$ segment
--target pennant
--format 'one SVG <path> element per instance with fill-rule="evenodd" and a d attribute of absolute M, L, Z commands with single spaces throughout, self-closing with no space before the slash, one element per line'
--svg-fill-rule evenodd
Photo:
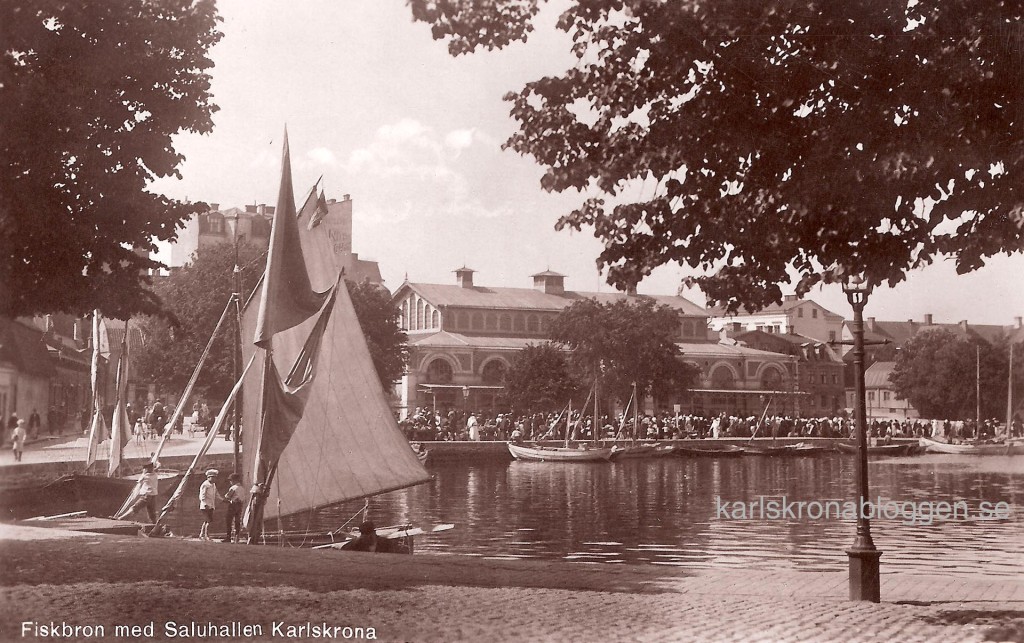
<path fill-rule="evenodd" d="M 319 225 L 322 220 L 329 213 L 326 200 L 323 191 L 321 191 L 316 201 L 315 208 L 308 224 L 308 229 L 312 230 L 315 226 Z"/>
<path fill-rule="evenodd" d="M 317 293 L 312 290 L 300 242 L 292 183 L 289 145 L 286 130 L 283 149 L 282 174 L 277 205 L 275 212 L 254 341 L 256 345 L 266 348 L 275 334 L 298 325 L 316 313 L 320 308 L 328 293 Z"/>

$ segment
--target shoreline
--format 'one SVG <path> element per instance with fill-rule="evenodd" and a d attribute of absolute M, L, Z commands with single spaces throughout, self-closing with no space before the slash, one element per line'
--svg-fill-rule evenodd
<path fill-rule="evenodd" d="M 843 572 L 696 570 L 650 565 L 617 565 L 427 554 L 408 556 L 313 550 L 104 535 L 2 524 L 0 534 L 0 640 L 46 640 L 46 636 L 22 635 L 22 622 L 104 627 L 104 636 L 59 636 L 60 640 L 148 640 L 144 633 L 114 635 L 116 625 L 152 625 L 155 640 L 322 640 L 459 641 L 708 640 L 844 641 L 923 640 L 947 641 L 1024 640 L 1024 580 L 882 573 L 882 604 L 847 601 L 847 575 Z M 221 632 L 172 637 L 162 630 L 166 624 L 261 625 L 261 634 L 241 637 Z M 363 636 L 319 635 L 311 630 L 294 630 L 295 636 L 275 634 L 274 624 L 361 628 Z"/>

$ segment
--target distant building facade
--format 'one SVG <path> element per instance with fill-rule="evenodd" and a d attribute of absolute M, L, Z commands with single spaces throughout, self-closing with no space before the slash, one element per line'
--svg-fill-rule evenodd
<path fill-rule="evenodd" d="M 794 397 L 796 415 L 815 417 L 842 413 L 845 409 L 844 361 L 836 350 L 826 342 L 792 332 L 779 334 L 756 330 L 735 332 L 730 335 L 733 339 L 752 348 L 790 355 L 796 358 L 795 380 L 797 384 L 797 390 L 804 394 Z"/>
<path fill-rule="evenodd" d="M 781 303 L 770 305 L 755 313 L 747 313 L 742 310 L 733 314 L 727 314 L 723 308 L 709 309 L 710 316 L 709 327 L 716 332 L 727 328 L 732 332 L 739 323 L 741 330 L 781 334 L 795 334 L 805 336 L 821 342 L 837 341 L 841 334 L 844 321 L 843 317 L 826 309 L 812 300 L 803 300 L 794 295 L 786 295 Z"/>
<path fill-rule="evenodd" d="M 275 207 L 264 204 L 247 205 L 242 208 L 220 209 L 220 204 L 213 203 L 210 210 L 189 220 L 179 233 L 176 241 L 171 247 L 171 267 L 178 267 L 187 264 L 197 249 L 225 243 L 234 243 L 237 235 L 238 241 L 262 248 L 268 248 Z M 341 200 L 326 199 L 320 194 L 327 211 L 321 219 L 321 225 L 325 226 L 336 254 L 340 257 L 348 279 L 357 282 L 367 280 L 380 284 L 382 279 L 377 262 L 360 259 L 352 248 L 353 204 L 350 195 L 345 194 Z M 307 206 L 312 207 L 316 205 L 316 199 L 308 202 Z"/>
<path fill-rule="evenodd" d="M 518 353 L 527 346 L 548 340 L 551 323 L 563 309 L 580 300 L 592 298 L 604 304 L 639 296 L 677 310 L 680 316 L 678 344 L 683 358 L 701 370 L 699 387 L 678 392 L 667 400 L 647 400 L 647 410 L 675 410 L 705 414 L 759 411 L 765 391 L 777 391 L 791 403 L 795 358 L 741 346 L 719 344 L 707 331 L 707 311 L 682 297 L 569 291 L 565 287 L 565 276 L 549 270 L 532 275 L 533 288 L 484 287 L 474 284 L 474 270 L 464 267 L 456 270 L 456 285 L 404 282 L 391 298 L 401 312 L 402 327 L 409 335 L 410 360 L 399 390 L 402 414 L 423 408 L 499 411 L 504 374 Z"/>

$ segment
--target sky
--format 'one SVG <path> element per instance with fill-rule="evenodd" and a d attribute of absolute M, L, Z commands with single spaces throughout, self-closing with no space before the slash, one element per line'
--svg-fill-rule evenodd
<path fill-rule="evenodd" d="M 530 274 L 550 269 L 566 275 L 567 290 L 611 292 L 595 264 L 602 247 L 589 230 L 555 232 L 556 220 L 582 202 L 576 193 L 550 194 L 540 189 L 541 168 L 530 159 L 500 148 L 516 126 L 502 97 L 531 80 L 560 73 L 573 64 L 568 36 L 554 28 L 555 10 L 544 10 L 528 43 L 452 59 L 444 42 L 432 40 L 428 24 L 414 23 L 404 0 L 349 0 L 286 2 L 263 0 L 218 1 L 223 39 L 213 48 L 212 91 L 217 111 L 212 134 L 176 136 L 175 147 L 185 156 L 180 179 L 159 179 L 149 189 L 175 198 L 219 204 L 222 209 L 258 203 L 276 204 L 283 130 L 287 125 L 296 195 L 306 192 L 321 175 L 327 199 L 351 195 L 354 210 L 353 249 L 361 258 L 377 261 L 386 284 L 392 291 L 404 281 L 455 284 L 453 270 L 464 265 L 476 270 L 475 285 L 498 287 L 531 287 Z M 864 314 L 882 320 L 919 320 L 932 313 L 936 322 L 1011 323 L 1024 312 L 1024 255 L 993 257 L 983 269 L 958 277 L 950 260 L 914 272 L 896 288 L 876 288 Z M 672 295 L 690 272 L 680 266 L 664 266 L 638 285 L 638 293 Z M 812 290 L 808 297 L 846 318 L 853 315 L 838 284 Z M 698 289 L 680 293 L 701 306 L 706 301 Z"/>

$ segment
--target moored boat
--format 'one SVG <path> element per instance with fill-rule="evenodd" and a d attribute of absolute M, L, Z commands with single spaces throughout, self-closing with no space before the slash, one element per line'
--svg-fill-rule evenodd
<path fill-rule="evenodd" d="M 741 457 L 744 453 L 744 448 L 734 445 L 724 445 L 713 448 L 705 446 L 683 446 L 677 445 L 673 447 L 674 455 L 682 457 L 709 457 L 713 458 L 728 457 Z"/>
<path fill-rule="evenodd" d="M 530 446 L 507 443 L 508 448 L 512 456 L 518 460 L 544 462 L 607 462 L 612 455 L 612 448 L 600 447 L 585 445 L 578 447 L 560 447 Z"/>
<path fill-rule="evenodd" d="M 919 445 L 909 444 L 898 444 L 878 445 L 868 446 L 868 455 L 889 456 L 909 456 L 917 453 L 920 448 Z M 858 446 L 852 443 L 840 442 L 836 444 L 837 450 L 843 453 L 854 454 L 858 453 Z"/>
<path fill-rule="evenodd" d="M 610 459 L 614 461 L 626 459 L 636 459 L 658 457 L 669 455 L 673 452 L 673 448 L 668 445 L 652 444 L 635 444 L 633 445 L 615 445 L 611 447 Z"/>
<path fill-rule="evenodd" d="M 928 452 L 935 453 L 966 455 L 1011 455 L 1024 454 L 1024 439 L 1013 439 L 1001 442 L 982 442 L 953 444 L 922 437 L 919 442 Z"/>

